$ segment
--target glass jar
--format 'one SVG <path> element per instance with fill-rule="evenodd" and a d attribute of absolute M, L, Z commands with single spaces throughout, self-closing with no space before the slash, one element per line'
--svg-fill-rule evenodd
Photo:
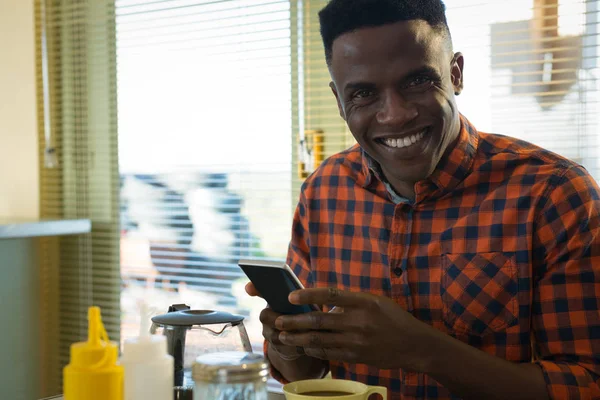
<path fill-rule="evenodd" d="M 193 366 L 192 376 L 194 381 L 194 400 L 267 400 L 267 392 L 268 364 L 264 357 L 257 354 L 241 352 L 222 352 L 206 354 L 198 357 Z"/>
<path fill-rule="evenodd" d="M 167 339 L 168 353 L 174 357 L 174 386 L 175 400 L 193 400 L 192 394 L 194 383 L 192 379 L 192 367 L 197 357 L 207 353 L 236 351 L 237 352 L 252 352 L 251 345 L 243 323 L 244 317 L 220 311 L 206 310 L 192 310 L 186 304 L 174 304 L 169 307 L 168 313 L 153 317 L 152 321 L 151 334 L 163 334 Z"/>

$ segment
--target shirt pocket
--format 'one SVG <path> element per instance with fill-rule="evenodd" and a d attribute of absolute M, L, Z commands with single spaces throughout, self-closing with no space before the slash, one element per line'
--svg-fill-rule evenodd
<path fill-rule="evenodd" d="M 442 299 L 442 309 L 444 321 L 450 330 L 458 334 L 483 335 L 490 333 L 503 331 L 518 323 L 518 283 L 517 270 L 512 259 L 502 252 L 489 252 L 473 254 L 446 254 L 442 255 L 441 295 Z"/>

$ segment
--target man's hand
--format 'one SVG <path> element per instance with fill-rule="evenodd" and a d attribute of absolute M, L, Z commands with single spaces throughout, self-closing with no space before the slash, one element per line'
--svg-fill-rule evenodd
<path fill-rule="evenodd" d="M 335 288 L 305 289 L 290 294 L 290 302 L 300 305 L 311 304 L 331 305 L 343 308 L 344 312 L 334 313 L 316 312 L 291 316 L 278 316 L 274 324 L 274 329 L 270 334 L 279 333 L 279 341 L 286 345 L 303 347 L 306 354 L 316 358 L 354 363 L 362 363 L 386 369 L 398 368 L 420 372 L 425 370 L 432 344 L 442 333 L 415 318 L 391 299 L 370 294 L 341 291 Z"/>
<path fill-rule="evenodd" d="M 276 319 L 281 316 L 268 307 L 260 313 L 260 320 L 263 325 L 263 336 L 280 356 L 285 360 L 297 358 L 304 354 L 302 347 L 284 345 L 279 339 L 280 331 L 275 326 Z M 245 287 L 246 292 L 251 296 L 255 297 L 260 295 L 253 284 L 250 282 Z"/>

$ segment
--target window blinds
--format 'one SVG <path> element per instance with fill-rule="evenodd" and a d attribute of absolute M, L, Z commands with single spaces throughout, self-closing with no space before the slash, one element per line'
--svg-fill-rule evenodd
<path fill-rule="evenodd" d="M 292 6 L 288 0 L 239 0 L 217 1 L 195 0 L 149 1 L 118 0 L 116 7 L 117 79 L 121 213 L 122 338 L 137 334 L 136 302 L 144 298 L 158 312 L 165 312 L 171 303 L 186 303 L 197 309 L 215 309 L 236 312 L 250 317 L 246 322 L 252 341 L 258 346 L 263 342 L 258 314 L 265 305 L 262 301 L 248 298 L 243 289 L 246 280 L 236 262 L 244 257 L 284 260 L 289 239 L 292 214 L 292 127 L 297 108 L 292 99 Z"/>
<path fill-rule="evenodd" d="M 596 179 L 600 178 L 598 167 L 599 143 L 598 70 L 598 27 L 600 2 L 596 0 L 512 0 L 501 2 L 473 0 L 447 0 L 448 18 L 455 49 L 465 54 L 465 90 L 458 98 L 459 108 L 480 130 L 518 137 L 558 153 L 584 165 Z"/>
<path fill-rule="evenodd" d="M 40 144 L 44 144 L 44 112 L 51 112 L 52 138 L 58 158 L 58 167 L 41 169 L 42 216 L 92 219 L 92 235 L 45 241 L 42 271 L 47 301 L 44 325 L 48 333 L 45 348 L 47 363 L 45 394 L 60 392 L 61 369 L 68 360 L 68 345 L 86 337 L 86 308 L 92 304 L 100 305 L 112 340 L 122 340 L 138 333 L 138 303 L 144 300 L 158 313 L 165 312 L 170 304 L 185 302 L 196 308 L 227 310 L 250 315 L 247 326 L 256 345 L 260 343 L 260 326 L 257 315 L 264 306 L 262 300 L 248 299 L 243 290 L 244 278 L 236 264 L 241 256 L 283 260 L 286 253 L 292 214 L 292 126 L 298 126 L 297 102 L 292 101 L 292 79 L 298 81 L 297 72 L 292 73 L 292 53 L 291 15 L 297 7 L 286 0 L 218 1 L 119 1 L 37 0 Z M 43 103 L 45 66 L 49 73 L 50 108 Z M 44 65 L 42 43 L 47 43 L 48 65 Z"/>
<path fill-rule="evenodd" d="M 295 165 L 301 161 L 315 164 L 314 132 L 320 132 L 325 157 L 354 144 L 328 86 L 330 79 L 323 55 L 317 13 L 327 2 L 323 0 L 125 0 L 110 1 L 46 0 L 46 14 L 41 14 L 41 0 L 37 0 L 38 21 L 46 17 L 52 134 L 60 166 L 41 170 L 42 215 L 46 217 L 85 217 L 93 220 L 93 234 L 76 238 L 45 240 L 43 266 L 47 337 L 49 369 L 48 387 L 60 387 L 60 365 L 65 364 L 69 344 L 85 335 L 85 309 L 92 303 L 101 305 L 113 340 L 137 334 L 137 303 L 143 299 L 161 313 L 172 303 L 185 302 L 195 307 L 228 310 L 248 315 L 248 329 L 257 344 L 261 341 L 258 314 L 265 303 L 245 296 L 242 286 L 245 280 L 235 264 L 239 257 L 284 259 L 290 234 L 291 219 L 302 180 Z M 598 179 L 598 0 L 446 0 L 455 50 L 465 53 L 465 91 L 458 99 L 460 110 L 481 130 L 521 137 L 583 163 Z M 38 84 L 42 87 L 42 64 L 38 66 Z"/>
<path fill-rule="evenodd" d="M 324 49 L 321 39 L 318 12 L 329 2 L 326 0 L 304 1 L 304 27 L 303 31 L 304 38 L 303 63 L 304 88 L 305 92 L 304 99 L 304 118 L 306 130 L 322 130 L 324 134 L 324 151 L 326 157 L 349 147 L 355 143 L 343 120 L 340 116 L 335 98 L 329 86 L 331 79 L 325 62 Z"/>
<path fill-rule="evenodd" d="M 111 339 L 118 340 L 120 331 L 119 218 L 118 188 L 116 76 L 115 57 L 116 51 L 114 2 L 107 0 L 84 1 L 50 0 L 36 0 L 37 64 L 40 160 L 44 160 L 45 146 L 45 119 L 51 123 L 51 138 L 59 164 L 49 169 L 43 162 L 40 166 L 41 218 L 89 218 L 92 222 L 92 233 L 55 239 L 43 239 L 40 274 L 43 301 L 41 313 L 44 341 L 42 345 L 44 363 L 43 391 L 48 396 L 61 391 L 61 368 L 69 361 L 69 345 L 87 337 L 87 307 L 93 304 L 101 307 L 105 324 Z M 44 86 L 50 91 L 49 102 L 44 103 Z M 43 84 L 45 70 L 49 71 L 47 85 Z M 42 43 L 48 46 L 43 51 Z"/>

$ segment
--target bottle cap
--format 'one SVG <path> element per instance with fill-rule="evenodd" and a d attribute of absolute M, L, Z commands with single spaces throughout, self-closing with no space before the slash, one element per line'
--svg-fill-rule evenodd
<path fill-rule="evenodd" d="M 107 334 L 101 319 L 100 307 L 90 307 L 88 310 L 88 340 L 85 342 L 79 342 L 71 345 L 71 358 L 70 363 L 73 367 L 89 370 L 95 370 L 107 368 L 117 364 L 118 356 L 118 348 L 116 344 L 109 341 Z"/>
<path fill-rule="evenodd" d="M 141 319 L 139 336 L 136 338 L 126 339 L 124 343 L 122 362 L 137 362 L 150 363 L 155 360 L 162 360 L 167 354 L 167 341 L 165 336 L 161 335 L 150 335 L 150 314 L 145 303 L 141 303 L 140 314 Z"/>
<path fill-rule="evenodd" d="M 101 318 L 100 308 L 91 306 L 88 310 L 88 337 L 87 341 L 72 344 L 70 350 L 70 362 L 64 369 L 64 376 L 63 387 L 65 400 L 77 400 L 85 398 L 87 400 L 122 400 L 123 368 L 117 364 L 118 350 L 116 343 L 110 342 Z"/>

